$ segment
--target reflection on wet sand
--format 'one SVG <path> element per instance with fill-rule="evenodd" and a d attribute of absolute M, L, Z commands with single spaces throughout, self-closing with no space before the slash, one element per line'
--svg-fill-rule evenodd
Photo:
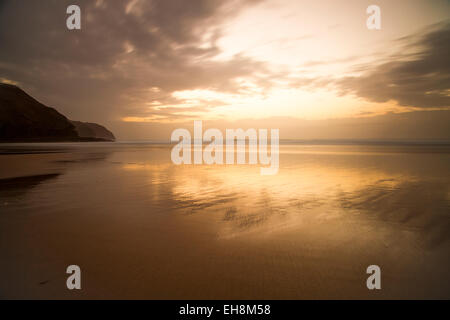
<path fill-rule="evenodd" d="M 30 161 L 30 156 L 43 163 L 32 172 L 58 170 L 64 175 L 32 184 L 34 190 L 22 196 L 20 202 L 4 207 L 0 216 L 0 246 L 5 258 L 0 264 L 0 270 L 11 279 L 0 293 L 6 297 L 53 297 L 74 298 L 58 284 L 64 277 L 64 264 L 76 262 L 86 270 L 86 289 L 74 297 L 119 298 L 223 298 L 395 298 L 450 297 L 448 267 L 450 263 L 449 169 L 450 149 L 440 146 L 439 150 L 416 146 L 281 146 L 280 170 L 277 176 L 261 176 L 257 166 L 174 166 L 170 161 L 170 147 L 158 145 L 99 145 L 96 149 L 79 147 L 58 155 L 8 155 L 0 158 L 2 164 L 12 167 L 17 163 Z M 381 265 L 383 273 L 383 291 L 373 293 L 365 288 L 365 268 L 371 264 Z M 2 193 L 2 199 L 15 196 Z"/>
<path fill-rule="evenodd" d="M 122 165 L 125 171 L 140 171 L 143 177 L 151 175 L 153 185 L 164 184 L 163 194 L 156 194 L 164 204 L 169 201 L 171 210 L 179 210 L 186 214 L 210 212 L 223 215 L 222 221 L 234 224 L 228 229 L 234 233 L 257 227 L 263 228 L 265 224 L 276 230 L 276 219 L 280 218 L 278 223 L 295 223 L 295 219 L 307 214 L 314 208 L 323 208 L 323 214 L 313 215 L 317 219 L 328 219 L 339 218 L 342 208 L 348 214 L 364 214 L 369 219 L 376 219 L 408 228 L 413 227 L 434 241 L 444 241 L 449 234 L 448 205 L 448 180 L 431 176 L 431 180 L 419 179 L 412 174 L 398 174 L 386 172 L 374 167 L 344 167 L 331 163 L 325 166 L 319 162 L 301 163 L 282 172 L 277 176 L 268 178 L 260 175 L 254 168 L 246 166 L 222 167 L 188 167 L 174 168 L 170 165 L 132 164 Z M 167 178 L 162 180 L 154 176 L 163 176 Z"/>
<path fill-rule="evenodd" d="M 60 174 L 47 174 L 45 175 L 41 175 L 21 177 L 5 179 L 0 179 L 0 190 L 5 192 L 9 191 L 26 189 L 31 188 L 40 184 L 44 182 L 49 179 L 55 178 Z"/>
<path fill-rule="evenodd" d="M 343 209 L 356 210 L 368 215 L 368 219 L 376 219 L 386 223 L 399 225 L 399 228 L 407 228 L 416 230 L 422 237 L 425 244 L 431 247 L 444 245 L 450 241 L 450 210 L 448 190 L 448 182 L 439 180 L 435 181 L 403 181 L 395 183 L 397 181 L 393 180 L 380 180 L 375 184 L 364 188 L 356 192 L 349 194 L 342 194 L 341 201 Z"/>
<path fill-rule="evenodd" d="M 29 190 L 48 180 L 53 179 L 60 175 L 56 173 L 54 174 L 47 174 L 32 176 L 21 177 L 5 179 L 0 179 L 0 199 L 7 199 L 20 196 L 27 192 Z"/>

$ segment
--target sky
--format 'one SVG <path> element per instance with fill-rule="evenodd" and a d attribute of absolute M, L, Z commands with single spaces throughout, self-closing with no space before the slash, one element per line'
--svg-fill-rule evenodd
<path fill-rule="evenodd" d="M 0 0 L 0 81 L 18 85 L 41 102 L 56 109 L 71 119 L 101 123 L 113 131 L 119 140 L 169 140 L 171 131 L 177 128 L 192 128 L 193 120 L 204 120 L 204 127 L 229 128 L 278 128 L 283 139 L 450 139 L 450 1 L 446 0 L 340 0 L 238 0 L 145 1 L 141 0 L 114 1 L 100 0 L 42 0 L 38 1 Z M 75 3 L 81 8 L 81 30 L 68 30 L 66 26 L 66 8 Z M 369 30 L 366 25 L 368 6 L 374 4 L 381 8 L 381 30 Z"/>

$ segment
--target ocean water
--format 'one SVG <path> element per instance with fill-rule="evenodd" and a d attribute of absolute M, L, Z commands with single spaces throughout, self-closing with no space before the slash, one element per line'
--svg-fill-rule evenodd
<path fill-rule="evenodd" d="M 71 144 L 0 145 L 0 298 L 52 298 L 71 299 L 88 298 L 211 299 L 420 298 L 450 298 L 450 145 L 280 145 L 280 169 L 276 176 L 261 176 L 259 165 L 173 165 L 170 158 L 171 145 L 136 143 L 77 143 Z M 82 291 L 69 291 L 66 287 L 66 267 L 78 264 L 82 271 Z M 382 290 L 368 290 L 366 268 L 371 265 L 380 265 Z"/>

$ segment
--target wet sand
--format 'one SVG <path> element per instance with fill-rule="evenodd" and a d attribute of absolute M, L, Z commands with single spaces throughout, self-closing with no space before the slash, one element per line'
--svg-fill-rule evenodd
<path fill-rule="evenodd" d="M 79 299 L 83 298 L 142 299 L 307 299 L 450 298 L 450 147 L 402 146 L 315 146 L 300 145 L 281 146 L 279 175 L 261 177 L 258 166 L 175 166 L 170 163 L 170 146 L 142 144 L 81 144 L 2 145 L 0 159 L 0 297 L 9 299 L 34 298 Z M 82 291 L 69 291 L 66 287 L 66 267 L 72 264 L 80 265 L 82 272 Z M 369 291 L 366 287 L 366 268 L 374 263 L 382 269 L 382 291 Z"/>

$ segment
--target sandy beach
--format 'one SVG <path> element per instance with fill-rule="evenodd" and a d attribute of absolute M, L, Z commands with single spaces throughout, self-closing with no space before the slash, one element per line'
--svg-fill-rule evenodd
<path fill-rule="evenodd" d="M 256 166 L 176 166 L 170 163 L 170 146 L 143 144 L 104 144 L 51 144 L 34 146 L 24 145 L 2 145 L 0 160 L 0 246 L 1 298 L 74 299 L 271 299 L 450 298 L 448 268 L 450 264 L 449 167 L 450 153 L 448 147 L 390 146 L 281 146 L 280 171 L 276 177 L 263 177 Z M 82 272 L 82 291 L 69 291 L 66 287 L 66 267 L 72 264 L 80 265 Z M 382 291 L 369 291 L 366 286 L 366 268 L 374 263 L 382 268 Z"/>

